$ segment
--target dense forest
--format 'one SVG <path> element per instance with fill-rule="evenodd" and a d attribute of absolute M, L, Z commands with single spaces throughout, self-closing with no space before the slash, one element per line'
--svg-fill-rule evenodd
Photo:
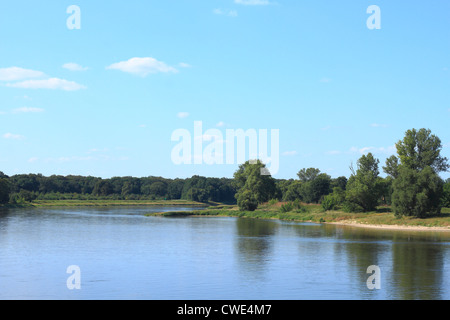
<path fill-rule="evenodd" d="M 370 153 L 361 156 L 354 169 L 350 164 L 352 175 L 348 178 L 343 176 L 334 178 L 316 168 L 305 168 L 298 171 L 296 179 L 275 179 L 269 175 L 260 174 L 266 165 L 259 161 L 249 161 L 240 165 L 233 178 L 216 178 L 197 176 L 184 179 L 168 179 L 160 177 L 114 177 L 109 179 L 87 176 L 44 176 L 40 174 L 23 174 L 8 176 L 0 171 L 0 204 L 21 204 L 37 200 L 92 200 L 96 199 L 127 200 L 164 200 L 182 199 L 201 202 L 216 202 L 238 204 L 241 210 L 254 210 L 262 203 L 275 200 L 294 203 L 320 203 L 325 211 L 341 209 L 345 211 L 360 212 L 374 211 L 378 205 L 391 205 L 396 215 L 409 215 L 421 217 L 440 213 L 442 207 L 450 207 L 450 179 L 444 182 L 437 173 L 449 170 L 448 159 L 440 156 L 442 146 L 439 138 L 431 134 L 430 130 L 423 129 L 417 130 L 407 130 L 405 137 L 396 144 L 397 154 L 388 158 L 382 169 L 388 176 L 380 177 L 379 161 Z"/>
<path fill-rule="evenodd" d="M 181 199 L 203 202 L 211 202 L 236 203 L 237 186 L 235 179 L 225 178 L 215 178 L 196 176 L 185 179 L 168 179 L 160 177 L 115 177 L 108 179 L 88 176 L 60 175 L 44 176 L 40 174 L 23 174 L 8 176 L 0 171 L 0 179 L 4 181 L 2 203 L 21 203 L 36 200 L 58 200 L 69 199 L 84 200 L 101 199 L 124 200 L 157 200 L 164 199 L 168 200 Z M 319 174 L 317 179 L 303 180 L 292 179 L 288 180 L 279 179 L 275 180 L 275 188 L 269 197 L 289 201 L 298 198 L 305 201 L 318 203 L 321 197 L 328 194 L 336 187 L 346 188 L 347 178 L 341 177 L 334 179 L 325 174 Z M 312 168 L 303 171 L 319 171 Z"/>

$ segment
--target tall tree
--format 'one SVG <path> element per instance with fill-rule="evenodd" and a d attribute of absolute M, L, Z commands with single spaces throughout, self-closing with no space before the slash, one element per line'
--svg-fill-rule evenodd
<path fill-rule="evenodd" d="M 367 155 L 363 155 L 358 161 L 357 166 L 357 171 L 348 179 L 346 194 L 346 201 L 353 205 L 361 207 L 364 212 L 375 210 L 381 196 L 381 178 L 379 178 L 379 168 L 378 170 L 379 160 L 374 157 L 372 153 L 368 153 Z"/>
<path fill-rule="evenodd" d="M 397 166 L 395 170 L 395 160 L 393 157 L 389 158 L 384 171 L 395 178 L 393 184 L 392 203 L 394 211 L 397 216 L 405 215 L 418 217 L 422 218 L 428 215 L 434 215 L 440 213 L 442 204 L 440 198 L 443 191 L 443 181 L 438 175 L 439 172 L 446 171 L 450 168 L 447 158 L 441 156 L 440 152 L 442 148 L 441 141 L 437 136 L 433 135 L 429 129 L 423 128 L 419 130 L 413 129 L 407 131 L 403 140 L 399 141 L 396 145 L 398 157 Z"/>
<path fill-rule="evenodd" d="M 238 170 L 234 173 L 235 183 L 237 190 L 236 199 L 238 200 L 238 204 L 242 210 L 255 210 L 256 208 L 254 204 L 260 204 L 278 196 L 277 189 L 274 178 L 269 175 L 264 175 L 260 173 L 266 168 L 264 163 L 259 160 L 256 161 L 248 161 L 240 165 Z M 247 206 L 242 204 L 251 204 Z"/>
<path fill-rule="evenodd" d="M 317 175 L 313 178 L 308 181 L 301 183 L 300 193 L 302 200 L 308 203 L 319 203 L 323 196 L 328 195 L 331 191 L 331 177 L 324 173 L 322 173 Z"/>
<path fill-rule="evenodd" d="M 399 170 L 399 174 L 393 183 L 394 191 L 392 195 L 392 204 L 394 212 L 396 216 L 413 216 L 419 218 L 440 214 L 442 206 L 441 199 L 443 191 L 443 182 L 429 165 L 422 170 L 416 170 L 402 165 Z"/>
<path fill-rule="evenodd" d="M 302 168 L 297 174 L 301 182 L 308 182 L 313 180 L 320 174 L 320 170 L 316 168 Z"/>
<path fill-rule="evenodd" d="M 441 140 L 437 136 L 433 135 L 429 129 L 423 128 L 419 130 L 413 129 L 407 131 L 403 140 L 399 141 L 396 145 L 398 155 L 401 165 L 405 166 L 414 170 L 422 170 L 429 165 L 436 173 L 447 171 L 450 167 L 448 163 L 448 159 L 439 155 L 442 148 Z"/>

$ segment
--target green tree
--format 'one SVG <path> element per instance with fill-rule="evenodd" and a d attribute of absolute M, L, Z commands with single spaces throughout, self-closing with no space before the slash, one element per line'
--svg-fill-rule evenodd
<path fill-rule="evenodd" d="M 395 178 L 392 187 L 393 191 L 392 196 L 392 205 L 396 216 L 413 216 L 422 218 L 430 215 L 434 215 L 440 213 L 442 203 L 440 198 L 443 191 L 443 182 L 438 173 L 449 169 L 448 159 L 439 155 L 442 148 L 441 140 L 437 136 L 433 135 L 429 129 L 419 129 L 421 130 L 412 129 L 407 131 L 403 140 L 399 141 L 396 145 L 398 159 L 396 162 L 394 156 L 388 159 L 384 171 Z"/>
<path fill-rule="evenodd" d="M 108 180 L 99 180 L 95 185 L 93 191 L 92 190 L 93 195 L 100 196 L 106 196 L 112 194 L 114 190 L 113 191 L 113 187 L 110 181 Z"/>
<path fill-rule="evenodd" d="M 258 201 L 256 197 L 251 190 L 245 189 L 237 193 L 236 195 L 238 207 L 243 211 L 253 211 L 257 209 L 258 205 Z"/>
<path fill-rule="evenodd" d="M 392 203 L 394 212 L 396 216 L 412 216 L 420 218 L 440 214 L 442 205 L 441 199 L 443 188 L 443 181 L 434 171 L 431 167 L 426 167 L 422 170 L 416 170 L 402 165 L 399 169 L 399 174 L 393 183 L 394 192 L 392 195 Z"/>
<path fill-rule="evenodd" d="M 396 178 L 398 175 L 398 166 L 399 168 L 398 158 L 394 155 L 393 155 L 386 159 L 386 166 L 383 167 L 383 171 L 390 176 L 394 178 Z"/>
<path fill-rule="evenodd" d="M 442 206 L 445 207 L 450 208 L 450 180 L 446 180 L 448 181 L 444 184 L 442 198 Z"/>
<path fill-rule="evenodd" d="M 9 199 L 10 188 L 9 185 L 8 180 L 4 178 L 0 178 L 0 204 L 4 204 L 8 203 Z"/>
<path fill-rule="evenodd" d="M 310 180 L 303 182 L 300 188 L 300 193 L 302 200 L 308 203 L 319 203 L 322 198 L 327 195 L 331 192 L 330 188 L 331 184 L 331 177 L 324 173 L 316 175 Z"/>
<path fill-rule="evenodd" d="M 234 173 L 235 185 L 237 190 L 236 199 L 238 200 L 238 204 L 251 203 L 250 208 L 252 209 L 246 209 L 241 206 L 239 206 L 241 210 L 246 210 L 257 209 L 253 205 L 254 202 L 260 204 L 274 198 L 278 198 L 279 194 L 276 186 L 275 179 L 269 175 L 263 174 L 261 173 L 266 171 L 266 165 L 259 160 L 255 161 L 248 161 L 238 167 L 240 168 Z"/>
<path fill-rule="evenodd" d="M 357 169 L 348 180 L 346 194 L 346 200 L 349 204 L 348 207 L 356 208 L 361 207 L 364 212 L 375 210 L 381 196 L 381 178 L 379 178 L 379 168 L 378 170 L 379 160 L 375 158 L 371 152 L 366 155 L 364 155 L 358 160 Z"/>
<path fill-rule="evenodd" d="M 320 170 L 316 168 L 302 168 L 297 174 L 301 182 L 308 182 L 313 180 L 320 174 Z"/>
<path fill-rule="evenodd" d="M 300 181 L 293 181 L 287 188 L 285 192 L 283 194 L 282 200 L 285 201 L 289 201 L 302 200 L 301 189 L 302 191 L 302 182 Z"/>
<path fill-rule="evenodd" d="M 405 166 L 414 170 L 422 170 L 429 166 L 437 173 L 447 171 L 450 167 L 448 163 L 448 159 L 444 157 L 441 157 L 440 152 L 442 148 L 441 140 L 437 136 L 433 135 L 429 129 L 423 128 L 419 130 L 413 129 L 407 131 L 403 140 L 398 142 L 396 145 L 398 155 L 401 165 Z"/>

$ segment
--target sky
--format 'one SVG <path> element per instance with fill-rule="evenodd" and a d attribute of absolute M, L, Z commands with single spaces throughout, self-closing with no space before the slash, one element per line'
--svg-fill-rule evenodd
<path fill-rule="evenodd" d="M 88 175 L 106 178 L 117 176 L 183 178 L 199 175 L 214 177 L 232 177 L 240 163 L 211 164 L 175 163 L 172 150 L 179 144 L 171 136 L 180 129 L 191 133 L 192 147 L 198 137 L 208 146 L 208 129 L 225 134 L 227 130 L 279 131 L 279 167 L 274 178 L 295 179 L 299 169 L 313 167 L 334 177 L 351 175 L 350 166 L 370 151 L 380 160 L 380 170 L 387 157 L 396 153 L 395 146 L 408 129 L 428 128 L 443 141 L 442 155 L 450 158 L 450 2 L 446 0 L 425 1 L 347 0 L 178 0 L 156 1 L 143 0 L 115 1 L 108 0 L 32 1 L 17 0 L 0 2 L 0 170 L 9 175 L 24 173 L 40 173 L 44 175 Z M 195 122 L 201 122 L 204 135 L 196 136 Z M 380 11 L 367 10 L 372 4 Z M 450 178 L 449 173 L 442 173 L 442 178 Z"/>

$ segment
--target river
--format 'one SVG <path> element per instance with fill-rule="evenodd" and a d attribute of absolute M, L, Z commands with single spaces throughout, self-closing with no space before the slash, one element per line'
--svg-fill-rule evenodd
<path fill-rule="evenodd" d="M 188 208 L 109 207 L 105 208 L 56 208 L 0 209 L 0 299 L 111 299 L 192 300 L 196 299 L 281 300 L 338 299 L 450 299 L 450 234 L 446 232 L 418 232 L 368 229 L 345 226 L 221 217 L 185 217 L 181 218 L 147 217 L 146 212 L 184 210 Z M 366 280 L 375 275 L 380 287 L 370 289 Z M 375 266 L 379 269 L 374 274 L 366 272 L 369 266 Z M 73 279 L 80 287 L 70 288 L 69 284 Z"/>

